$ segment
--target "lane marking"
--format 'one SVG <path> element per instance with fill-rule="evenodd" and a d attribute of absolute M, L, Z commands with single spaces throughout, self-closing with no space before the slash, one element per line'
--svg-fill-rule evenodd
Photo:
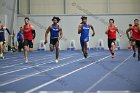
<path fill-rule="evenodd" d="M 88 93 L 89 92 L 94 88 L 101 82 L 106 78 L 114 71 L 116 70 L 122 65 L 129 59 L 133 56 L 131 55 L 129 56 L 122 62 L 113 69 L 106 74 L 97 81 L 90 87 L 86 90 L 85 89 L 84 93 Z"/>
<path fill-rule="evenodd" d="M 30 93 L 34 92 L 39 89 L 43 87 L 48 86 L 48 85 L 53 83 L 59 80 L 68 76 L 77 72 L 90 66 L 105 59 L 111 56 L 107 56 L 103 58 L 102 58 L 87 65 L 77 69 L 64 75 L 50 81 L 38 86 L 26 91 L 25 93 Z"/>

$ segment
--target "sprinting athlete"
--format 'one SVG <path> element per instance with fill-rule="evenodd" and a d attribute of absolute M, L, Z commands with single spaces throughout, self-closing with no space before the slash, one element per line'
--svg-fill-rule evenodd
<path fill-rule="evenodd" d="M 48 35 L 50 31 L 50 50 L 51 52 L 54 50 L 54 46 L 56 50 L 56 58 L 55 62 L 58 63 L 59 59 L 58 60 L 59 54 L 59 41 L 62 37 L 63 33 L 62 34 L 62 29 L 59 25 L 58 22 L 59 24 L 60 18 L 58 17 L 54 17 L 52 18 L 53 24 L 50 26 L 49 26 L 45 34 L 45 44 L 48 43 Z"/>
<path fill-rule="evenodd" d="M 25 17 L 24 21 L 25 23 L 25 25 L 23 27 L 23 39 L 24 47 L 24 51 L 25 63 L 28 63 L 28 45 L 29 47 L 29 51 L 33 51 L 33 41 L 35 38 L 35 34 L 36 36 L 34 28 L 29 22 L 30 18 L 29 20 L 29 17 Z"/>
<path fill-rule="evenodd" d="M 134 21 L 134 27 L 133 25 L 130 29 L 129 27 L 126 32 L 128 39 L 132 41 L 132 46 L 134 53 L 133 52 L 133 57 L 136 57 L 136 45 L 138 48 L 138 61 L 140 61 L 140 30 L 139 21 L 140 20 L 136 19 Z M 131 32 L 131 36 L 129 36 L 129 32 Z"/>
<path fill-rule="evenodd" d="M 78 34 L 81 34 L 80 38 L 81 48 L 82 46 L 82 51 L 84 55 L 84 56 L 86 59 L 88 55 L 87 48 L 87 43 L 89 40 L 89 33 L 90 27 L 93 32 L 92 36 L 96 35 L 95 34 L 95 33 L 94 29 L 92 25 L 87 23 L 87 17 L 83 16 L 81 17 L 82 21 L 79 26 L 78 29 Z"/>
<path fill-rule="evenodd" d="M 116 57 L 114 56 L 115 52 L 115 46 L 116 36 L 116 32 L 120 33 L 119 32 L 117 27 L 114 23 L 114 19 L 109 19 L 109 26 L 107 26 L 107 29 L 105 33 L 108 35 L 108 47 L 112 56 L 112 58 Z M 120 36 L 122 35 L 120 34 L 119 34 Z"/>
<path fill-rule="evenodd" d="M 5 36 L 4 34 L 5 32 L 5 29 L 11 37 L 12 35 L 9 33 L 11 32 L 7 29 L 9 28 L 4 27 L 4 26 L 0 21 L 0 58 L 4 59 L 3 51 L 4 53 L 3 49 L 4 51 L 4 48 Z"/>

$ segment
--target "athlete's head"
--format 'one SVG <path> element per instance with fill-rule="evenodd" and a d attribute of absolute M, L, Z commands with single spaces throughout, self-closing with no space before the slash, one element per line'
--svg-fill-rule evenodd
<path fill-rule="evenodd" d="M 5 26 L 1 24 L 1 28 L 3 28 Z"/>
<path fill-rule="evenodd" d="M 114 19 L 109 19 L 109 25 L 112 26 L 114 25 Z"/>
<path fill-rule="evenodd" d="M 19 32 L 23 33 L 23 29 L 24 28 L 20 27 L 20 31 Z"/>
<path fill-rule="evenodd" d="M 60 19 L 59 17 L 55 17 L 55 15 L 52 19 L 52 20 L 54 24 L 59 23 Z"/>
<path fill-rule="evenodd" d="M 139 25 L 139 20 L 137 19 L 134 20 L 134 25 Z"/>
<path fill-rule="evenodd" d="M 132 24 L 129 24 L 129 28 L 132 28 Z"/>
<path fill-rule="evenodd" d="M 86 16 L 82 16 L 81 19 L 82 19 L 82 23 L 87 23 L 87 17 Z"/>
<path fill-rule="evenodd" d="M 29 23 L 29 19 L 30 21 L 29 17 L 25 17 L 24 21 L 27 26 Z"/>
<path fill-rule="evenodd" d="M 20 31 L 24 30 L 22 28 L 22 27 L 20 27 Z"/>
<path fill-rule="evenodd" d="M 131 25 L 133 24 L 129 24 L 129 27 L 133 26 Z"/>

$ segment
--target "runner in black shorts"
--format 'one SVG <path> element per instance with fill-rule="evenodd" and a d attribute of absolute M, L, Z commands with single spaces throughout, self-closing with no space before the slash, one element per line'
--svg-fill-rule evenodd
<path fill-rule="evenodd" d="M 105 32 L 108 36 L 108 47 L 112 56 L 112 58 L 116 57 L 114 56 L 115 52 L 115 46 L 116 36 L 116 32 L 120 33 L 119 32 L 117 27 L 114 23 L 114 19 L 109 19 L 109 26 L 107 28 L 106 32 Z M 120 34 L 119 34 L 120 36 L 122 35 Z"/>
<path fill-rule="evenodd" d="M 134 26 L 129 27 L 126 32 L 127 36 L 130 42 L 131 40 L 132 44 L 132 48 L 134 52 L 133 55 L 133 57 L 136 57 L 136 45 L 138 48 L 138 58 L 140 61 L 140 55 L 139 57 L 140 51 L 139 47 L 140 33 L 139 21 L 140 20 L 136 19 L 134 21 Z M 128 34 L 131 33 L 131 36 Z"/>
<path fill-rule="evenodd" d="M 58 24 L 60 20 L 59 17 L 53 17 L 52 22 L 53 20 L 53 24 L 50 26 L 48 28 L 45 34 L 45 45 L 48 41 L 47 40 L 48 34 L 50 31 L 50 51 L 53 51 L 55 46 L 56 49 L 56 61 L 55 59 L 56 63 L 58 63 L 59 49 L 59 41 L 62 37 L 62 28 L 58 25 L 60 24 Z"/>
<path fill-rule="evenodd" d="M 23 27 L 23 37 L 24 47 L 24 51 L 25 63 L 28 63 L 28 48 L 29 46 L 29 51 L 33 51 L 33 40 L 35 39 L 35 35 L 36 35 L 34 27 L 29 23 L 29 20 L 31 20 L 27 17 L 26 16 L 24 20 L 25 24 Z"/>
<path fill-rule="evenodd" d="M 53 46 L 55 46 L 58 41 L 59 44 L 59 42 L 58 38 L 53 38 L 55 39 L 50 39 L 50 47 Z"/>
<path fill-rule="evenodd" d="M 29 48 L 33 48 L 33 44 L 32 40 L 24 40 L 24 46 L 29 46 Z"/>
<path fill-rule="evenodd" d="M 110 49 L 112 47 L 112 43 L 114 43 L 115 45 L 116 39 L 108 39 L 108 48 Z"/>

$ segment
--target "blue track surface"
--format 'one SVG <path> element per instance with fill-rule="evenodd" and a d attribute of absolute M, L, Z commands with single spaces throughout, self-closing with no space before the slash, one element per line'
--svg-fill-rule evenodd
<path fill-rule="evenodd" d="M 54 61 L 55 57 L 55 53 L 39 51 L 36 51 L 32 53 L 29 53 L 29 62 L 28 64 L 24 64 L 23 53 L 7 53 L 5 54 L 5 58 L 4 60 L 0 59 L 0 92 L 4 92 L 13 91 L 17 93 L 24 93 L 22 92 L 31 93 L 48 93 L 44 91 L 68 91 L 71 93 L 84 93 L 82 92 L 89 93 L 87 92 L 93 93 L 99 91 L 126 91 L 126 90 L 134 92 L 140 92 L 140 62 L 137 61 L 137 58 L 133 58 L 132 55 L 132 51 L 125 50 L 121 50 L 116 52 L 116 55 L 114 59 L 111 58 L 109 51 L 89 51 L 89 56 L 86 60 L 82 55 L 81 51 L 60 51 L 60 55 L 59 62 L 57 65 Z"/>

